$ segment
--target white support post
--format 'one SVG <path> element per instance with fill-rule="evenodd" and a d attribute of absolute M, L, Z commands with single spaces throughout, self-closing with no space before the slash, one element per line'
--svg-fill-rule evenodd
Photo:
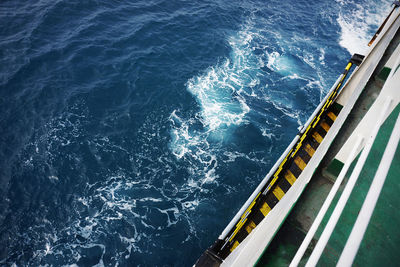
<path fill-rule="evenodd" d="M 377 171 L 361 209 L 351 233 L 347 241 L 338 263 L 337 266 L 351 266 L 354 260 L 368 225 L 374 210 L 389 170 L 399 142 L 400 136 L 400 115 L 399 115 L 381 160 Z"/>
<path fill-rule="evenodd" d="M 281 156 L 275 164 L 270 170 L 269 172 L 245 203 L 230 222 L 225 228 L 218 238 L 218 239 L 222 240 L 226 238 L 228 234 L 232 229 L 238 221 L 244 212 L 252 202 L 264 186 L 269 182 L 271 177 L 276 170 L 289 152 L 292 147 L 296 144 L 300 137 L 301 136 L 297 135 L 295 137 Z M 330 95 L 335 89 L 339 83 L 343 76 L 343 74 L 341 74 L 330 89 L 324 98 L 321 102 L 316 108 L 305 124 L 301 127 L 300 133 L 302 134 L 318 113 L 321 109 Z"/>
<path fill-rule="evenodd" d="M 394 74 L 396 71 L 396 70 L 400 63 L 400 54 L 397 59 L 394 64 L 394 65 L 391 70 L 389 74 L 387 79 L 391 78 Z"/>
<path fill-rule="evenodd" d="M 383 105 L 381 113 L 370 135 L 358 161 L 356 165 L 334 210 L 323 232 L 306 265 L 306 267 L 314 267 L 317 263 L 336 225 L 353 189 L 365 162 L 372 147 L 373 143 L 384 120 L 385 116 L 389 109 L 392 100 L 388 98 Z"/>
<path fill-rule="evenodd" d="M 312 225 L 298 250 L 289 267 L 296 267 L 299 263 L 304 254 L 324 217 L 342 182 L 352 162 L 353 158 L 355 158 L 357 152 L 364 138 L 359 136 L 355 145 L 345 163 L 341 171 L 329 193 L 320 210 Z"/>

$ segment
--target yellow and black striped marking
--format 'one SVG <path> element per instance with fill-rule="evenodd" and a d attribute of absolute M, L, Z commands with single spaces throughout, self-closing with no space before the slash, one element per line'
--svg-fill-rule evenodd
<path fill-rule="evenodd" d="M 292 158 L 288 159 L 290 162 L 283 167 L 275 177 L 274 184 L 266 195 L 259 195 L 257 203 L 254 203 L 251 207 L 251 212 L 238 230 L 231 238 L 229 245 L 220 252 L 220 256 L 225 257 L 237 247 L 253 230 L 284 196 L 295 182 L 305 168 L 336 119 L 337 115 L 340 111 L 340 107 L 335 106 L 330 108 L 321 116 L 319 121 L 309 132 L 309 136 L 302 140 L 303 144 Z"/>
<path fill-rule="evenodd" d="M 321 143 L 330 129 L 342 107 L 339 104 L 335 103 L 335 99 L 339 92 L 339 90 L 344 83 L 345 79 L 353 64 L 359 66 L 365 56 L 354 54 L 332 92 L 327 96 L 326 100 L 316 114 L 299 134 L 296 143 L 285 156 L 278 167 L 269 178 L 268 182 L 261 190 L 237 221 L 235 226 L 230 229 L 228 233 L 223 232 L 223 238 L 217 240 L 201 257 L 207 260 L 211 257 L 221 261 L 227 257 L 257 226 L 271 211 L 276 205 L 285 195 L 295 183 L 312 158 Z"/>
<path fill-rule="evenodd" d="M 302 133 L 297 144 L 292 148 L 273 175 L 269 183 L 257 196 L 241 217 L 240 220 L 232 230 L 221 249 L 217 252 L 218 256 L 224 259 L 242 242 L 285 195 L 301 174 L 330 129 L 341 109 L 340 105 L 334 102 L 334 100 L 348 73 L 353 63 L 349 62 L 338 85 L 329 96 L 317 115 L 312 120 L 308 126 Z"/>

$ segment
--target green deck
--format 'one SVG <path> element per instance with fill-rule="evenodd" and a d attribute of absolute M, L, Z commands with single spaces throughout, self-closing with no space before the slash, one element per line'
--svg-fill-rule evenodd
<path fill-rule="evenodd" d="M 310 183 L 306 188 L 298 202 L 277 234 L 258 262 L 257 266 L 288 266 L 305 236 L 331 188 L 338 173 L 335 169 L 328 169 L 333 157 L 368 109 L 372 104 L 383 84 L 379 70 L 383 69 L 385 61 L 400 41 L 399 31 L 377 70 L 365 89 L 356 105 L 358 108 L 351 112 L 349 117 L 325 158 L 321 163 Z M 353 266 L 400 266 L 400 232 L 397 227 L 400 223 L 400 214 L 396 209 L 400 204 L 400 184 L 398 180 L 400 176 L 400 144 L 394 158 L 381 194 Z M 382 126 L 380 130 L 354 189 L 339 221 L 317 266 L 335 266 L 338 260 L 356 219 L 374 176 L 400 110 L 399 104 Z M 300 265 L 304 266 L 322 231 L 320 227 Z M 342 185 L 329 210 L 327 215 L 331 213 L 343 189 Z M 357 158 L 346 176 L 348 178 L 356 162 Z M 326 224 L 328 215 L 325 217 L 322 226 Z M 348 181 L 345 179 L 344 184 Z"/>
<path fill-rule="evenodd" d="M 400 144 L 399 144 L 380 197 L 353 266 L 397 266 L 400 261 L 399 247 L 400 243 L 400 232 L 398 228 L 400 221 L 400 214 L 396 209 L 400 202 L 400 185 L 398 181 L 400 174 Z M 396 119 L 400 112 L 399 104 L 382 126 L 372 148 L 347 205 L 319 262 L 318 266 L 335 266 L 346 241 L 350 233 L 369 188 L 389 138 Z M 290 216 L 259 262 L 258 266 L 288 266 L 298 247 L 304 238 L 305 233 L 301 226 Z M 300 201 L 308 202 L 317 200 L 321 207 L 324 196 L 329 192 L 330 186 L 316 183 L 305 191 L 303 197 Z M 330 215 L 344 187 L 342 187 L 327 214 Z M 292 211 L 297 214 L 304 212 L 304 208 L 301 204 Z M 310 249 L 302 261 L 303 265 L 310 253 Z M 356 159 L 349 171 L 347 178 L 350 174 L 356 162 Z M 316 238 L 320 236 L 322 227 L 317 231 Z M 310 211 L 316 216 L 318 209 Z M 328 215 L 321 224 L 326 225 Z M 312 240 L 311 248 L 316 244 L 316 240 Z M 311 191 L 313 187 L 319 187 L 319 189 Z"/>

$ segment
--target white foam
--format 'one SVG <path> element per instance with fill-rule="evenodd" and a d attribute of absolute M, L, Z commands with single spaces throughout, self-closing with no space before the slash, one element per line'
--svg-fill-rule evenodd
<path fill-rule="evenodd" d="M 54 175 L 52 175 L 48 176 L 49 179 L 53 181 L 57 181 L 60 179 L 58 177 Z"/>
<path fill-rule="evenodd" d="M 325 53 L 326 53 L 324 49 L 321 47 L 319 51 L 320 51 L 319 62 L 321 62 L 322 65 L 325 65 Z"/>
<path fill-rule="evenodd" d="M 262 135 L 268 138 L 268 139 L 272 139 L 273 136 L 274 138 L 274 134 L 272 132 L 268 132 L 267 134 L 267 129 L 263 129 L 262 131 Z"/>
<path fill-rule="evenodd" d="M 196 199 L 197 200 L 183 202 L 182 204 L 182 208 L 184 209 L 193 210 L 199 205 L 200 201 Z"/>
<path fill-rule="evenodd" d="M 192 120 L 185 121 L 178 116 L 175 109 L 170 116 L 170 120 L 172 125 L 171 135 L 172 139 L 170 143 L 170 147 L 172 148 L 172 152 L 179 160 L 186 154 L 192 152 L 192 148 L 198 147 L 201 143 L 206 142 L 195 132 L 189 131 L 189 125 L 194 121 Z"/>
<path fill-rule="evenodd" d="M 253 48 L 251 44 L 254 37 L 258 35 L 256 30 L 251 27 L 255 26 L 249 21 L 238 33 L 228 38 L 231 49 L 230 57 L 225 59 L 223 63 L 209 68 L 202 74 L 196 77 L 191 78 L 187 83 L 187 90 L 194 95 L 201 109 L 200 115 L 202 119 L 201 121 L 207 129 L 214 130 L 229 126 L 242 124 L 245 120 L 245 116 L 250 110 L 245 99 L 242 95 L 248 93 L 249 89 L 258 85 L 260 82 L 256 75 L 262 71 L 260 69 L 263 65 L 262 60 L 253 54 Z"/>
<path fill-rule="evenodd" d="M 169 118 L 171 124 L 169 148 L 177 159 L 185 161 L 189 175 L 183 188 L 195 192 L 207 192 L 210 184 L 218 185 L 217 169 L 221 158 L 226 163 L 235 161 L 238 156 L 253 161 L 261 161 L 255 157 L 251 157 L 245 154 L 225 151 L 221 157 L 221 147 L 228 143 L 235 128 L 247 122 L 247 117 L 251 111 L 249 104 L 252 100 L 257 103 L 264 101 L 266 96 L 270 95 L 273 91 L 265 89 L 269 84 L 262 85 L 268 77 L 265 67 L 278 74 L 271 83 L 285 79 L 292 80 L 296 79 L 310 81 L 299 76 L 295 57 L 291 57 L 284 52 L 291 49 L 281 47 L 276 51 L 272 51 L 268 46 L 270 32 L 264 32 L 254 22 L 256 18 L 251 18 L 240 31 L 227 38 L 231 51 L 229 58 L 223 59 L 222 63 L 211 66 L 199 75 L 191 78 L 186 83 L 187 91 L 191 93 L 198 104 L 199 112 L 190 115 L 174 109 Z M 294 100 L 287 96 L 282 90 L 277 89 L 273 97 L 269 97 L 267 101 L 271 103 L 282 114 L 302 125 L 300 112 L 295 110 Z M 299 59 L 314 68 L 315 66 L 314 57 L 308 56 Z M 270 139 L 274 136 L 272 132 L 267 132 L 262 125 L 257 125 L 266 139 Z M 290 46 L 290 42 L 284 44 Z M 257 110 L 253 112 L 261 112 Z"/>
<path fill-rule="evenodd" d="M 144 202 L 146 201 L 156 202 L 160 202 L 164 201 L 160 198 L 144 197 L 146 198 L 141 198 L 140 201 Z"/>
<path fill-rule="evenodd" d="M 188 119 L 183 119 L 176 110 L 171 113 L 170 118 L 172 127 L 170 147 L 174 155 L 179 159 L 184 159 L 190 163 L 189 171 L 195 175 L 187 181 L 190 187 L 202 189 L 203 185 L 217 182 L 216 169 L 218 162 L 214 152 L 214 147 L 208 143 L 212 141 L 213 145 L 225 142 L 229 139 L 233 128 L 247 122 L 246 115 L 251 111 L 246 101 L 246 97 L 257 96 L 252 89 L 260 85 L 260 81 L 257 75 L 262 74 L 261 69 L 264 64 L 260 58 L 253 54 L 254 48 L 251 43 L 258 34 L 252 22 L 248 21 L 241 30 L 227 39 L 231 49 L 230 56 L 221 63 L 210 67 L 201 74 L 190 79 L 186 82 L 187 89 L 195 98 L 201 111 Z M 204 126 L 199 129 L 199 125 Z"/>
<path fill-rule="evenodd" d="M 268 58 L 267 67 L 272 70 L 275 69 L 275 62 L 278 57 L 279 59 L 280 54 L 277 52 L 275 51 L 269 54 L 267 54 Z"/>
<path fill-rule="evenodd" d="M 45 255 L 50 254 L 51 254 L 51 248 L 49 243 L 46 243 L 45 248 Z"/>
<path fill-rule="evenodd" d="M 378 1 L 371 1 L 361 4 L 342 1 L 337 1 L 341 7 L 341 10 L 338 16 L 337 21 L 341 29 L 341 34 L 339 44 L 343 47 L 348 50 L 350 54 L 358 53 L 361 54 L 365 54 L 368 50 L 368 42 L 388 14 L 390 9 L 390 2 L 383 0 Z"/>

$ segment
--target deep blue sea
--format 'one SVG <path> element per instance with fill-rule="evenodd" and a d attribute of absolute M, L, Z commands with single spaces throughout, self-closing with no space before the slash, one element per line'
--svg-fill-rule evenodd
<path fill-rule="evenodd" d="M 368 41 L 389 11 L 391 0 L 322 0 L 318 1 L 300 0 L 220 0 L 208 1 L 148 0 L 144 1 L 2 0 L 0 7 L 0 265 L 9 266 L 138 266 L 191 266 L 199 256 L 217 237 L 271 167 L 343 70 L 352 52 L 365 53 Z"/>

